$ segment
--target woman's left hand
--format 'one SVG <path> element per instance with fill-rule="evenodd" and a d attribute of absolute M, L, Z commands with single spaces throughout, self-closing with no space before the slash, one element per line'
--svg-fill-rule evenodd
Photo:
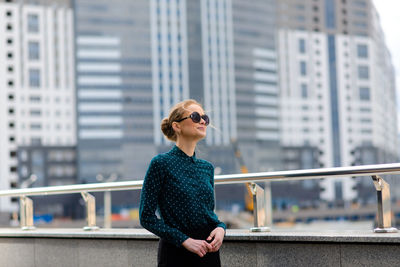
<path fill-rule="evenodd" d="M 209 244 L 212 246 L 212 250 L 207 252 L 217 252 L 222 244 L 225 233 L 225 230 L 221 227 L 217 227 L 211 232 L 209 238 L 208 236 L 207 241 L 211 241 L 214 237 L 214 240 Z"/>

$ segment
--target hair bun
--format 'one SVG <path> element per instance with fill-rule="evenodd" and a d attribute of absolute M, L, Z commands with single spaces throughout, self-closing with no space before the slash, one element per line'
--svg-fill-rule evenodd
<path fill-rule="evenodd" d="M 161 129 L 163 133 L 169 140 L 174 141 L 176 140 L 175 132 L 172 127 L 172 122 L 169 121 L 169 118 L 164 118 L 161 123 Z"/>

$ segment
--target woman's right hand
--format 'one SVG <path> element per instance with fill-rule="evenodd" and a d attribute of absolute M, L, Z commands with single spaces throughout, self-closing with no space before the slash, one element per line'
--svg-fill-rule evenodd
<path fill-rule="evenodd" d="M 201 257 L 203 257 L 207 252 L 212 250 L 212 246 L 207 242 L 204 240 L 200 240 L 189 238 L 182 243 L 182 246 L 186 248 L 187 250 L 196 254 Z"/>

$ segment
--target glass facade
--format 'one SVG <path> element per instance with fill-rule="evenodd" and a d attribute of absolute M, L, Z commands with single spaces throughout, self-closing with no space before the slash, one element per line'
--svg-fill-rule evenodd
<path fill-rule="evenodd" d="M 271 0 L 248 1 L 244 0 L 232 0 L 232 9 L 235 73 L 237 128 L 238 144 L 249 171 L 260 171 L 268 169 L 280 169 L 281 163 L 279 136 L 279 107 L 278 65 L 278 57 L 276 45 L 276 15 L 275 10 L 276 2 Z"/>
<path fill-rule="evenodd" d="M 76 65 L 77 73 L 76 77 L 77 99 L 78 129 L 78 170 L 80 182 L 95 182 L 98 173 L 106 177 L 114 173 L 121 179 L 142 179 L 152 155 L 156 154 L 153 137 L 153 117 L 152 68 L 150 18 L 150 6 L 148 0 L 128 1 L 119 0 L 112 2 L 107 1 L 75 0 Z"/>
<path fill-rule="evenodd" d="M 335 168 L 341 166 L 341 157 L 340 150 L 341 152 L 340 137 L 340 128 L 339 117 L 338 94 L 337 80 L 336 51 L 336 39 L 334 35 L 328 35 L 328 48 L 329 70 L 330 96 L 331 103 L 331 110 L 332 132 L 332 138 L 333 146 L 332 144 L 333 152 L 333 164 Z"/>
<path fill-rule="evenodd" d="M 335 0 L 325 0 L 325 25 L 327 29 L 335 29 L 336 27 L 336 10 Z"/>

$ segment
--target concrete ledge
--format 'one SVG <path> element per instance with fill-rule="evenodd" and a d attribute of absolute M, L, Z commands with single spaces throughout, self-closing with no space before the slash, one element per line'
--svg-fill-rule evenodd
<path fill-rule="evenodd" d="M 260 242 L 318 242 L 341 243 L 392 243 L 396 244 L 400 243 L 400 233 L 374 233 L 370 231 L 326 231 L 320 232 L 276 231 L 260 233 L 253 233 L 245 229 L 228 229 L 224 241 L 231 241 Z M 48 238 L 77 238 L 100 239 L 139 239 L 158 240 L 158 237 L 144 229 L 102 229 L 94 231 L 85 231 L 82 229 L 51 229 L 40 228 L 33 230 L 21 230 L 17 228 L 4 228 L 0 230 L 0 237 L 14 237 L 31 238 L 35 237 Z"/>
<path fill-rule="evenodd" d="M 228 230 L 221 251 L 222 266 L 236 267 L 249 266 L 308 266 L 391 266 L 398 266 L 398 255 L 400 255 L 400 234 L 376 234 L 371 231 L 284 232 L 280 231 L 265 233 L 251 233 L 247 230 Z M 81 229 L 39 229 L 31 231 L 24 231 L 17 229 L 0 229 L 0 266 L 14 267 L 79 266 L 138 266 L 142 267 L 156 266 L 157 258 L 158 237 L 143 229 L 101 229 L 97 231 L 85 231 Z"/>

